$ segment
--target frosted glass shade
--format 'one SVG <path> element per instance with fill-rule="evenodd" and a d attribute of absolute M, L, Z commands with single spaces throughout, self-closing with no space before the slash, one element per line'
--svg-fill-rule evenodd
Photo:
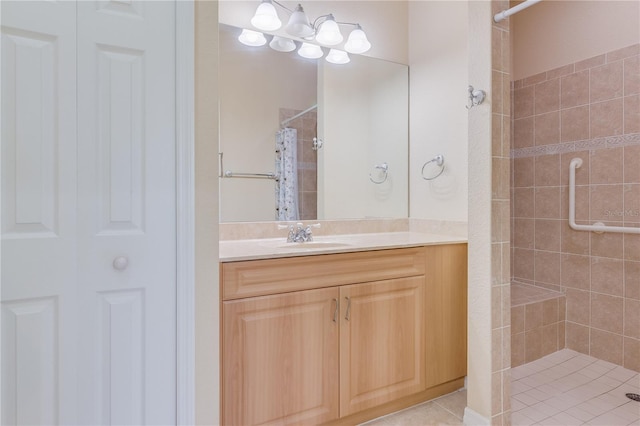
<path fill-rule="evenodd" d="M 255 47 L 264 45 L 267 41 L 263 34 L 259 32 L 254 31 L 245 29 L 243 29 L 238 39 L 241 43 L 246 45 Z"/>
<path fill-rule="evenodd" d="M 312 59 L 316 59 L 322 57 L 323 53 L 322 49 L 318 46 L 313 44 L 307 43 L 303 43 L 298 51 L 298 55 L 305 58 Z"/>
<path fill-rule="evenodd" d="M 271 31 L 276 30 L 280 28 L 282 24 L 278 17 L 277 13 L 273 5 L 270 0 L 264 0 L 258 7 L 255 14 L 251 20 L 251 24 L 255 27 L 264 31 Z"/>
<path fill-rule="evenodd" d="M 271 48 L 277 51 L 284 52 L 290 52 L 296 49 L 296 45 L 293 40 L 286 38 L 278 36 L 274 36 L 272 40 L 269 44 Z"/>
<path fill-rule="evenodd" d="M 311 26 L 307 17 L 301 5 L 299 3 L 295 10 L 292 14 L 285 29 L 288 33 L 296 37 L 305 38 L 313 36 L 314 30 Z"/>
<path fill-rule="evenodd" d="M 335 49 L 331 49 L 329 53 L 325 59 L 329 62 L 335 64 L 345 64 L 350 62 L 350 59 L 347 53 L 343 51 Z"/>
<path fill-rule="evenodd" d="M 359 54 L 363 53 L 367 51 L 372 47 L 366 36 L 366 35 L 359 25 L 356 29 L 351 32 L 349 36 L 347 41 L 344 46 L 345 50 L 350 53 Z"/>
<path fill-rule="evenodd" d="M 318 32 L 316 36 L 316 41 L 321 44 L 329 46 L 337 45 L 343 41 L 343 37 L 335 20 L 331 13 L 326 19 L 320 26 Z"/>

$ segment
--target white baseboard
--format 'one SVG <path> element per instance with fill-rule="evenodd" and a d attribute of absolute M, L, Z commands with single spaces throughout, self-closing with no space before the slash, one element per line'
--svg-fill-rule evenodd
<path fill-rule="evenodd" d="M 464 426 L 490 426 L 491 423 L 489 419 L 483 416 L 471 409 L 467 406 L 464 411 L 463 422 Z"/>

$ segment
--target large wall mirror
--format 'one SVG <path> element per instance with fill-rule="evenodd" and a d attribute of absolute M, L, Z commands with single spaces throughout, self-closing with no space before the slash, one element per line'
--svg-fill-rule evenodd
<path fill-rule="evenodd" d="M 222 175 L 220 182 L 220 222 L 289 220 L 353 219 L 366 218 L 395 218 L 408 216 L 408 69 L 406 65 L 352 54 L 349 63 L 340 65 L 330 63 L 323 59 L 305 59 L 293 52 L 278 52 L 266 45 L 255 47 L 246 46 L 237 41 L 242 29 L 220 23 L 219 27 L 220 144 Z"/>

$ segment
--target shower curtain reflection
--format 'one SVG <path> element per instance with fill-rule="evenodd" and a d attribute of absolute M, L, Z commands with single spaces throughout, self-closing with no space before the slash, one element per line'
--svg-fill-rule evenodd
<path fill-rule="evenodd" d="M 275 166 L 276 172 L 279 178 L 276 182 L 275 192 L 276 198 L 276 220 L 299 220 L 298 193 L 297 164 L 297 129 L 285 128 L 276 133 L 276 162 Z"/>

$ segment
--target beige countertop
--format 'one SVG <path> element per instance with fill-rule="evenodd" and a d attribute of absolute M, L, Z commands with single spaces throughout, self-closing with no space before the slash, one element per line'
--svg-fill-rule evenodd
<path fill-rule="evenodd" d="M 313 242 L 301 243 L 287 243 L 285 237 L 276 238 L 235 240 L 219 241 L 219 256 L 220 262 L 227 262 L 314 255 L 352 252 L 432 245 L 466 243 L 467 239 L 459 236 L 410 232 L 389 232 L 387 233 L 374 233 L 352 234 L 329 236 L 314 236 Z"/>

